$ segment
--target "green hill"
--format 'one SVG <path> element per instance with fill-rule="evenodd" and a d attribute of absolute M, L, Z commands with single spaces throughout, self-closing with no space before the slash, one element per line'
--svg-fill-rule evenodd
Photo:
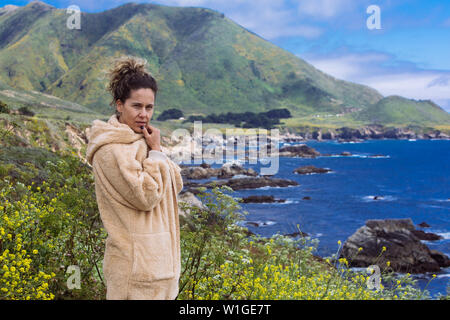
<path fill-rule="evenodd" d="M 148 60 L 150 69 L 159 82 L 161 90 L 156 100 L 161 109 L 178 108 L 188 113 L 206 113 L 228 111 L 264 111 L 276 108 L 287 107 L 296 115 L 306 115 L 316 111 L 340 112 L 350 107 L 367 107 L 383 98 L 379 93 L 368 87 L 338 80 L 323 73 L 301 59 L 254 34 L 217 12 L 209 9 L 172 7 L 159 5 L 130 3 L 99 13 L 81 13 L 81 30 L 71 30 L 66 27 L 67 15 L 64 10 L 53 8 L 38 1 L 17 9 L 5 16 L 0 16 L 0 35 L 2 45 L 0 49 L 0 80 L 16 88 L 41 91 L 81 104 L 100 112 L 110 112 L 109 102 L 110 98 L 105 89 L 107 82 L 104 71 L 111 65 L 111 59 L 126 54 L 142 57 Z"/>
<path fill-rule="evenodd" d="M 417 124 L 421 125 L 438 124 L 450 124 L 450 114 L 431 101 L 429 100 L 416 100 L 408 99 L 398 96 L 391 96 L 384 98 L 377 103 L 365 110 L 353 116 L 357 120 L 368 121 L 381 124 Z"/>

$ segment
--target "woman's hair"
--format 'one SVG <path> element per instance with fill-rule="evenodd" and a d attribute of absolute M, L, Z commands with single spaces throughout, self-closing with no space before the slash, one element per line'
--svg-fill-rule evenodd
<path fill-rule="evenodd" d="M 151 73 L 146 70 L 145 66 L 147 62 L 142 59 L 130 57 L 123 58 L 116 60 L 114 67 L 109 72 L 109 84 L 107 89 L 112 94 L 113 98 L 110 104 L 114 108 L 118 99 L 124 103 L 131 96 L 131 90 L 137 90 L 143 88 L 148 88 L 153 90 L 155 97 L 158 90 L 157 84 Z"/>

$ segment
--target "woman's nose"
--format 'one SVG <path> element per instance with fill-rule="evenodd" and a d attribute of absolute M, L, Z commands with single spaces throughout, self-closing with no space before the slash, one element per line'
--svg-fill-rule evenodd
<path fill-rule="evenodd" d="M 144 109 L 145 110 L 141 110 L 139 114 L 139 117 L 143 118 L 147 118 L 149 116 L 150 112 L 151 111 L 148 111 Z"/>

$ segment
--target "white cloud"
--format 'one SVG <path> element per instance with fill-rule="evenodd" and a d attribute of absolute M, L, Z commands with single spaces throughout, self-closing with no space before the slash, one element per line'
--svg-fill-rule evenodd
<path fill-rule="evenodd" d="M 428 99 L 432 100 L 448 111 L 450 112 L 450 71 L 438 70 L 429 70 L 421 69 L 410 63 L 396 60 L 393 56 L 387 54 L 375 52 L 357 53 L 353 53 L 345 52 L 345 53 L 328 56 L 309 54 L 302 57 L 317 68 L 337 78 L 358 83 L 367 85 L 377 90 L 385 96 L 394 95 L 399 95 L 407 98 L 416 99 Z"/>
<path fill-rule="evenodd" d="M 322 34 L 322 30 L 318 27 L 300 22 L 298 13 L 284 0 L 260 0 L 256 1 L 234 0 L 164 0 L 158 2 L 162 4 L 186 6 L 201 6 L 211 8 L 218 11 L 223 12 L 226 16 L 240 25 L 268 40 L 280 37 L 297 36 L 308 38 L 315 38 Z"/>
<path fill-rule="evenodd" d="M 317 18 L 330 18 L 340 14 L 344 12 L 355 6 L 355 2 L 352 0 L 303 0 L 299 2 L 298 9 L 300 14 L 305 15 L 313 16 Z"/>
<path fill-rule="evenodd" d="M 250 1 L 246 0 L 161 0 L 157 1 L 135 0 L 136 3 L 151 3 L 171 6 L 192 7 L 200 7 L 209 8 L 223 13 L 230 19 L 266 39 L 271 40 L 280 37 L 298 36 L 308 38 L 316 38 L 324 32 L 321 28 L 313 24 L 302 22 L 297 11 L 288 0 L 254 0 Z M 67 0 L 63 0 L 59 2 L 62 7 L 66 7 L 70 4 L 75 4 L 79 6 L 82 11 L 88 12 L 97 11 L 101 8 L 113 8 L 131 1 L 127 0 L 75 0 L 74 2 Z"/>

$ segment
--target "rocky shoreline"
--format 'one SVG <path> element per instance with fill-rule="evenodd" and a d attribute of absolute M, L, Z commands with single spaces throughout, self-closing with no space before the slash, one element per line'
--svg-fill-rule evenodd
<path fill-rule="evenodd" d="M 319 141 L 326 140 L 336 140 L 340 142 L 352 142 L 368 140 L 393 139 L 397 139 L 401 140 L 408 139 L 424 140 L 437 139 L 450 140 L 450 135 L 444 133 L 439 130 L 432 129 L 427 132 L 418 133 L 411 128 L 395 128 L 385 127 L 381 125 L 370 125 L 359 128 L 354 128 L 344 127 L 333 130 L 323 130 L 300 132 L 294 134 L 290 133 L 283 134 L 281 138 L 285 142 L 305 142 L 309 140 L 315 140 Z"/>
<path fill-rule="evenodd" d="M 429 249 L 422 241 L 434 241 L 442 239 L 439 235 L 415 229 L 411 219 L 368 220 L 365 225 L 356 231 L 354 235 L 348 238 L 341 251 L 341 257 L 348 259 L 350 267 L 367 267 L 375 264 L 386 267 L 389 261 L 389 268 L 396 272 L 422 273 L 439 271 L 450 266 L 450 258 L 441 252 Z M 228 186 L 235 190 L 255 189 L 269 187 L 277 187 L 282 188 L 299 185 L 296 181 L 285 179 L 280 179 L 269 176 L 260 176 L 253 169 L 245 169 L 240 163 L 228 163 L 219 168 L 213 168 L 205 164 L 190 167 L 182 166 L 182 173 L 185 183 L 185 191 L 191 200 L 195 202 L 195 195 L 200 192 L 202 187 L 209 189 L 217 186 Z M 323 154 L 303 143 L 292 145 L 284 145 L 278 151 L 272 150 L 273 154 L 282 157 L 294 157 L 314 159 L 318 157 L 331 156 L 349 157 L 354 155 L 348 152 L 342 152 L 338 154 Z M 286 200 L 276 198 L 270 195 L 253 195 L 243 199 L 243 203 L 282 203 Z M 324 174 L 334 171 L 329 168 L 320 168 L 311 165 L 298 167 L 291 173 L 300 175 L 311 174 Z M 246 225 L 254 227 L 262 227 L 270 225 L 271 221 L 247 221 Z M 281 136 L 279 142 L 299 142 L 292 136 Z M 382 200 L 384 196 L 374 196 L 372 200 Z M 427 223 L 421 223 L 418 227 L 428 227 Z M 379 154 L 366 157 L 387 157 Z M 311 197 L 303 197 L 303 200 L 311 200 Z M 405 138 L 416 139 L 408 134 Z M 379 255 L 384 246 L 387 250 Z M 199 182 L 194 180 L 209 180 Z"/>

